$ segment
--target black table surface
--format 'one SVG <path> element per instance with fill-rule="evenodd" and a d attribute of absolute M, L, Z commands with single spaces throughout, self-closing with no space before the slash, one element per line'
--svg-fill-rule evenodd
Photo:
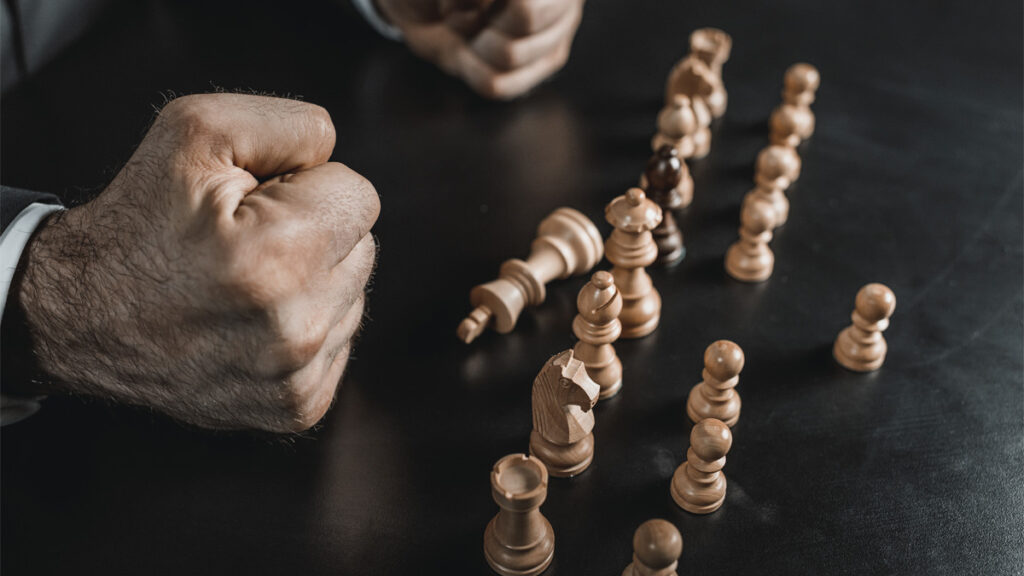
<path fill-rule="evenodd" d="M 617 575 L 630 560 L 632 531 L 644 520 L 660 516 L 680 527 L 685 543 L 679 574 L 1020 574 L 1024 567 L 1024 448 L 1022 183 L 1022 3 L 590 1 L 568 67 L 526 99 L 491 103 L 369 30 L 353 13 L 330 1 L 214 3 L 168 1 L 125 3 L 28 83 L 3 97 L 3 184 L 54 191 L 73 203 L 98 192 L 127 158 L 164 98 L 181 93 L 241 89 L 299 96 L 328 108 L 339 131 L 334 157 L 372 179 L 383 200 L 377 232 L 381 248 L 368 322 L 332 411 L 315 430 L 295 439 L 190 430 L 146 411 L 53 397 L 36 417 L 2 430 L 2 569 L 4 574 L 484 574 L 483 529 L 497 509 L 490 496 L 489 469 L 500 456 L 528 449 L 531 382 L 546 358 L 574 344 L 570 327 L 583 277 L 554 283 L 543 306 L 525 313 L 512 335 L 488 334 L 468 347 L 453 336 L 473 285 L 492 279 L 503 259 L 525 256 L 538 221 L 558 205 L 576 206 L 608 233 L 602 207 L 634 183 L 646 159 L 667 71 L 684 52 L 690 30 L 711 24 L 732 33 L 735 48 L 725 70 L 729 112 L 715 125 L 711 155 L 692 164 L 696 199 L 680 219 L 689 251 L 681 266 L 651 273 L 665 300 L 661 327 L 646 339 L 618 343 L 626 378 L 621 395 L 596 407 L 596 457 L 591 469 L 573 480 L 553 479 L 543 510 L 558 535 L 551 575 Z M 804 173 L 791 191 L 791 220 L 775 234 L 775 275 L 763 285 L 740 284 L 724 275 L 722 255 L 736 237 L 740 199 L 750 189 L 755 155 L 767 142 L 767 124 L 787 65 L 803 59 L 822 70 L 815 136 L 800 147 Z M 722 509 L 707 517 L 689 515 L 672 504 L 668 482 L 688 446 L 687 392 L 700 379 L 704 347 L 720 337 L 739 342 L 748 358 L 739 386 L 744 408 L 727 465 L 728 493 Z M 886 282 L 898 296 L 885 367 L 868 376 L 846 372 L 830 358 L 833 338 L 848 322 L 856 289 L 870 281 Z"/>

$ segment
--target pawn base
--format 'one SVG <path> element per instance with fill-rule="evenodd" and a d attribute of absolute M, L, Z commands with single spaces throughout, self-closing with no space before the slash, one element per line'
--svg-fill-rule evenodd
<path fill-rule="evenodd" d="M 725 498 L 726 486 L 724 476 L 720 476 L 721 485 L 712 491 L 705 488 L 700 491 L 695 491 L 696 496 L 702 496 L 701 500 L 707 502 L 709 496 L 713 496 L 716 492 L 721 494 L 718 498 L 707 503 L 695 503 L 687 499 L 683 491 L 690 482 L 687 473 L 688 464 L 685 462 L 675 470 L 670 487 L 670 493 L 675 503 L 685 511 L 695 514 L 708 514 L 714 512 L 722 506 Z"/>
<path fill-rule="evenodd" d="M 878 370 L 883 364 L 885 359 L 885 350 L 879 357 L 866 359 L 854 357 L 845 351 L 849 346 L 856 346 L 853 344 L 843 344 L 845 334 L 841 333 L 833 348 L 833 355 L 836 361 L 843 367 L 851 371 L 858 372 L 870 372 Z"/>
<path fill-rule="evenodd" d="M 614 396 L 620 391 L 623 383 L 621 377 L 619 380 L 607 387 L 602 386 L 599 394 L 599 400 L 603 400 Z"/>

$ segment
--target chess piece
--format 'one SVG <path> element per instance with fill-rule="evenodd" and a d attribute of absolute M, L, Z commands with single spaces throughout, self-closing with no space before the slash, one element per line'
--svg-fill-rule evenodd
<path fill-rule="evenodd" d="M 632 562 L 625 569 L 621 576 L 677 576 L 678 559 L 681 555 L 683 547 L 683 540 L 677 528 L 670 522 L 660 519 L 653 519 L 642 523 L 635 532 L 633 540 L 634 553 Z"/>
<path fill-rule="evenodd" d="M 713 84 L 711 93 L 707 99 L 707 103 L 713 117 L 718 119 L 725 113 L 727 105 L 727 95 L 722 78 L 722 70 L 731 53 L 732 40 L 731 36 L 721 30 L 713 28 L 703 28 L 694 31 L 690 37 L 690 52 L 706 64 L 716 80 Z"/>
<path fill-rule="evenodd" d="M 588 375 L 600 388 L 599 399 L 605 399 L 615 395 L 622 387 L 622 364 L 612 344 L 621 336 L 622 326 L 618 318 L 622 308 L 622 298 L 614 282 L 614 277 L 608 271 L 599 271 L 594 273 L 590 281 L 579 292 L 577 300 L 578 313 L 573 322 L 573 332 L 579 340 L 573 350 L 573 356 L 583 362 Z"/>
<path fill-rule="evenodd" d="M 814 129 L 807 126 L 811 118 L 797 107 L 786 104 L 781 104 L 772 113 L 770 117 L 770 144 L 785 146 L 795 149 L 801 142 L 801 134 Z"/>
<path fill-rule="evenodd" d="M 638 188 L 631 188 L 625 194 L 614 199 L 605 209 L 606 219 L 614 228 L 606 243 L 606 256 L 613 265 L 612 273 L 623 300 L 623 309 L 620 315 L 622 326 L 622 338 L 638 338 L 648 335 L 656 329 L 660 319 L 661 307 L 661 298 L 645 268 L 653 263 L 657 257 L 658 249 L 651 232 L 662 221 L 662 210 Z"/>
<path fill-rule="evenodd" d="M 594 451 L 594 437 L 592 431 L 595 423 L 592 408 L 598 399 L 600 388 L 588 375 L 582 361 L 574 358 L 572 350 L 566 350 L 548 360 L 534 381 L 532 392 L 533 429 L 530 436 L 530 453 L 545 465 L 549 474 L 556 477 L 571 477 L 583 472 L 592 462 Z"/>
<path fill-rule="evenodd" d="M 713 116 L 707 100 L 713 97 L 717 85 L 720 81 L 711 70 L 697 55 L 691 54 L 683 59 L 673 67 L 666 85 L 665 104 L 673 103 L 675 95 L 684 95 L 688 97 L 697 123 L 697 129 L 693 136 L 694 146 L 692 156 L 682 149 L 683 157 L 704 158 L 710 150 L 711 135 L 710 126 Z"/>
<path fill-rule="evenodd" d="M 562 279 L 588 272 L 603 258 L 603 247 L 598 229 L 585 215 L 571 208 L 562 207 L 554 211 L 540 223 L 536 239 L 532 243 L 531 252 L 527 260 L 513 259 L 506 261 L 501 267 L 498 279 L 475 287 L 470 294 L 471 305 L 476 308 L 459 325 L 456 336 L 465 343 L 470 343 L 490 325 L 501 334 L 511 332 L 526 305 L 537 306 L 545 300 L 547 283 L 557 278 Z"/>
<path fill-rule="evenodd" d="M 887 352 L 887 343 L 882 333 L 889 326 L 889 319 L 894 311 L 896 303 L 893 291 L 885 285 L 878 283 L 872 283 L 861 288 L 856 295 L 855 308 L 852 314 L 852 324 L 839 333 L 834 345 L 833 354 L 839 364 L 850 370 L 860 372 L 868 372 L 876 370 L 882 366 Z"/>
<path fill-rule="evenodd" d="M 814 133 L 815 123 L 815 117 L 810 107 L 815 99 L 817 90 L 820 85 L 820 76 L 818 71 L 814 66 L 804 63 L 797 63 L 788 68 L 784 77 L 784 87 L 782 93 L 783 104 L 796 107 L 800 114 L 804 116 L 798 123 L 800 131 L 799 135 L 802 141 L 808 138 Z"/>
<path fill-rule="evenodd" d="M 689 395 L 687 405 L 687 415 L 695 423 L 707 418 L 714 418 L 720 420 L 730 427 L 735 425 L 740 415 L 741 399 L 738 393 L 734 390 L 739 381 L 739 374 L 745 364 L 745 357 L 740 347 L 732 341 L 720 340 L 709 345 L 704 355 L 703 381 L 693 387 Z"/>
<path fill-rule="evenodd" d="M 686 164 L 680 158 L 675 148 L 665 145 L 658 149 L 647 163 L 644 176 L 647 196 L 661 207 L 663 217 L 661 223 L 651 232 L 658 247 L 658 256 L 655 263 L 659 265 L 669 265 L 677 263 L 685 257 L 685 247 L 683 241 L 683 235 L 676 222 L 674 212 L 690 204 L 692 200 L 693 182 Z"/>
<path fill-rule="evenodd" d="M 487 525 L 484 535 L 484 549 L 485 559 L 494 571 L 504 576 L 528 576 L 540 574 L 550 565 L 554 552 L 554 532 L 549 522 L 538 509 L 547 497 L 548 474 L 543 464 L 535 458 L 522 454 L 511 454 L 500 459 L 493 467 L 490 477 L 493 498 L 500 508 L 499 512 Z"/>
<path fill-rule="evenodd" d="M 741 212 L 741 226 L 739 230 L 740 239 L 728 249 L 725 259 L 725 268 L 729 275 L 735 279 L 746 282 L 760 282 L 768 279 L 773 272 L 774 256 L 768 244 L 772 239 L 776 218 L 771 205 L 760 202 L 745 202 Z"/>
<path fill-rule="evenodd" d="M 694 155 L 695 143 L 694 139 L 699 127 L 690 99 L 684 95 L 678 94 L 658 113 L 657 126 L 658 131 L 652 139 L 651 144 L 652 150 L 656 151 L 663 146 L 668 145 L 676 149 L 683 158 Z"/>
<path fill-rule="evenodd" d="M 782 226 L 788 220 L 789 202 L 784 192 L 799 174 L 800 166 L 800 158 L 793 149 L 784 146 L 770 145 L 762 150 L 757 157 L 755 173 L 755 188 L 744 198 L 744 204 L 749 201 L 758 202 L 766 202 L 774 209 L 776 218 L 774 227 Z"/>
<path fill-rule="evenodd" d="M 721 471 L 725 464 L 727 455 L 732 443 L 732 435 L 728 426 L 722 421 L 712 418 L 699 421 L 693 428 L 690 437 L 690 447 L 687 452 L 687 460 L 678 467 L 673 476 L 670 489 L 671 496 L 678 506 L 689 512 L 696 514 L 707 514 L 715 511 L 722 505 L 726 492 L 726 477 Z"/>

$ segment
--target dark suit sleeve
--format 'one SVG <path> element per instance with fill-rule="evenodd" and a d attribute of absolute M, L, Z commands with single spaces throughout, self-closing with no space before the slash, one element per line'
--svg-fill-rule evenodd
<path fill-rule="evenodd" d="M 0 185 L 0 232 L 6 229 L 21 211 L 33 203 L 60 204 L 59 199 L 53 194 L 29 191 Z"/>

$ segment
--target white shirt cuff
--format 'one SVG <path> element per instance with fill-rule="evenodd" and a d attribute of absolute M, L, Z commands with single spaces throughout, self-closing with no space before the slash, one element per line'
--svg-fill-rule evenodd
<path fill-rule="evenodd" d="M 386 21 L 380 13 L 374 4 L 374 0 L 352 0 L 354 7 L 377 32 L 386 38 L 396 41 L 401 41 L 403 36 L 400 29 Z"/>
<path fill-rule="evenodd" d="M 31 235 L 43 220 L 49 215 L 64 208 L 58 205 L 34 203 L 24 209 L 0 235 L 0 321 L 18 263 Z M 39 398 L 16 398 L 0 395 L 0 426 L 5 426 L 21 420 L 35 413 L 40 407 Z"/>

